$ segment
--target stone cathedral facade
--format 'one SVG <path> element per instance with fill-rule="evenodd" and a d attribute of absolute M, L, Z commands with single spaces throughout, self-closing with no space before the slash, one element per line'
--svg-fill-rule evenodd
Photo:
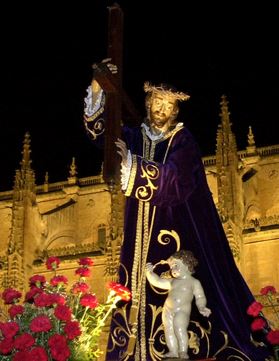
<path fill-rule="evenodd" d="M 71 280 L 75 278 L 74 273 L 79 258 L 89 256 L 95 260 L 90 282 L 93 290 L 101 301 L 106 297 L 105 281 L 117 278 L 118 260 L 122 239 L 124 197 L 118 188 L 107 185 L 102 179 L 102 175 L 83 178 L 77 178 L 77 169 L 74 158 L 70 167 L 68 180 L 61 182 L 49 184 L 47 173 L 43 185 L 35 185 L 35 171 L 31 166 L 31 142 L 29 134 L 26 134 L 23 143 L 22 160 L 16 173 L 13 189 L 0 193 L 0 280 L 1 290 L 9 286 L 21 290 L 28 288 L 28 280 L 31 275 L 39 273 L 49 277 L 44 265 L 47 257 L 52 255 L 61 258 L 60 271 Z M 208 182 L 236 262 L 253 293 L 258 297 L 260 289 L 267 285 L 272 285 L 279 290 L 279 144 L 258 148 L 255 143 L 252 128 L 247 129 L 247 145 L 245 150 L 237 150 L 236 140 L 231 128 L 230 115 L 226 98 L 222 97 L 220 105 L 220 122 L 217 132 L 216 154 L 203 158 Z"/>

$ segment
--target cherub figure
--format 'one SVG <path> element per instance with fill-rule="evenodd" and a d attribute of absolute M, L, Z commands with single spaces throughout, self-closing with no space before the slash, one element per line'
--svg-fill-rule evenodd
<path fill-rule="evenodd" d="M 191 308 L 193 298 L 195 298 L 195 302 L 199 311 L 203 316 L 207 317 L 211 314 L 211 310 L 205 306 L 207 302 L 201 282 L 192 276 L 195 268 L 199 263 L 191 251 L 181 250 L 172 255 L 166 262 L 169 264 L 172 278 L 168 279 L 162 278 L 153 271 L 154 266 L 148 262 L 146 266 L 146 275 L 149 282 L 154 286 L 163 289 L 169 290 L 168 295 L 163 306 L 162 317 L 166 341 L 169 352 L 164 355 L 164 358 L 177 358 L 188 359 L 188 335 L 187 331 L 190 320 Z"/>

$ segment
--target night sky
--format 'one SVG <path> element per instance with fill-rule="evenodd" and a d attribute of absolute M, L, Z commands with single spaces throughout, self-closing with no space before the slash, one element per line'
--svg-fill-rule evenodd
<path fill-rule="evenodd" d="M 278 25 L 276 10 L 263 4 L 247 8 L 221 4 L 217 11 L 211 8 L 212 2 L 204 4 L 196 2 L 195 9 L 188 1 L 174 0 L 164 3 L 154 0 L 119 1 L 124 13 L 123 86 L 139 110 L 144 114 L 144 94 L 142 86 L 144 81 L 172 83 L 180 90 L 190 93 L 191 99 L 183 104 L 179 117 L 192 132 L 200 145 L 203 155 L 214 154 L 219 116 L 221 95 L 225 94 L 228 99 L 233 131 L 236 135 L 239 150 L 246 148 L 248 127 L 252 126 L 257 146 L 279 144 L 277 129 L 279 108 L 278 103 L 279 92 Z M 27 131 L 31 134 L 32 166 L 35 171 L 37 184 L 43 184 L 45 172 L 49 172 L 49 182 L 63 181 L 67 179 L 72 156 L 76 158 L 79 178 L 96 174 L 100 171 L 101 155 L 88 138 L 82 125 L 83 99 L 92 76 L 92 64 L 106 57 L 107 25 L 108 7 L 112 1 L 92 1 L 91 5 L 79 4 L 67 5 L 62 9 L 50 4 L 40 7 L 23 4 L 18 7 L 11 4 L 9 9 L 1 12 L 0 117 L 1 132 L 0 139 L 0 190 L 7 190 L 12 188 L 15 171 L 19 166 L 24 135 Z"/>

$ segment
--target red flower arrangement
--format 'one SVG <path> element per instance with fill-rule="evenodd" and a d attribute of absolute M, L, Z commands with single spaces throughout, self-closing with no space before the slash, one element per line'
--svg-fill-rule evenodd
<path fill-rule="evenodd" d="M 254 319 L 251 324 L 251 330 L 254 332 L 261 332 L 263 333 L 268 344 L 273 348 L 275 361 L 279 361 L 279 330 L 272 327 L 272 323 L 266 319 L 262 311 L 264 307 L 262 303 L 255 301 L 247 308 L 247 314 L 255 318 Z M 277 319 L 279 319 L 279 316 L 276 308 L 274 304 L 272 296 L 276 294 L 276 289 L 272 286 L 266 286 L 260 290 L 260 294 L 265 297 L 268 303 L 272 308 Z"/>
<path fill-rule="evenodd" d="M 101 352 L 98 347 L 99 337 L 106 320 L 119 300 L 130 301 L 131 293 L 129 289 L 115 282 L 108 283 L 107 286 L 110 291 L 105 304 L 100 304 L 95 294 L 90 292 L 90 288 L 86 281 L 86 277 L 89 277 L 91 271 L 89 267 L 93 266 L 93 260 L 87 257 L 79 260 L 79 267 L 74 273 L 79 276 L 79 280 L 72 285 L 69 292 L 65 291 L 68 280 L 65 276 L 55 274 L 60 264 L 60 259 L 56 257 L 50 257 L 46 262 L 46 267 L 54 272 L 54 276 L 47 282 L 43 275 L 34 275 L 29 279 L 30 289 L 26 292 L 24 302 L 20 304 L 22 293 L 12 288 L 5 289 L 1 296 L 5 304 L 10 305 L 8 311 L 10 318 L 5 322 L 0 322 L 0 359 L 4 361 L 90 361 L 95 360 L 100 356 Z"/>

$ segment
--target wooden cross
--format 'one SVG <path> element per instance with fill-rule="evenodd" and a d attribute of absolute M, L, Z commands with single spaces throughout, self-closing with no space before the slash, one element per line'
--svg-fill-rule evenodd
<path fill-rule="evenodd" d="M 123 39 L 123 14 L 121 9 L 118 4 L 115 4 L 109 8 L 108 35 L 108 58 L 112 58 L 111 63 L 117 65 L 118 71 L 116 74 L 112 74 L 104 63 L 93 65 L 94 73 L 94 77 L 106 93 L 106 108 L 105 141 L 103 175 L 105 182 L 111 187 L 111 191 L 115 189 L 114 185 L 119 185 L 120 177 L 120 158 L 117 153 L 114 141 L 121 135 L 122 107 L 129 114 L 129 118 L 133 118 L 136 123 L 141 118 L 134 106 L 122 87 L 122 61 Z M 130 339 L 127 352 L 132 354 L 135 346 L 135 338 Z M 117 229 L 117 219 L 112 219 L 112 229 L 114 225 Z M 115 205 L 112 201 L 112 214 Z M 113 243 L 113 235 L 111 241 Z"/>
<path fill-rule="evenodd" d="M 137 122 L 140 118 L 140 116 L 133 104 L 125 92 L 122 87 L 122 66 L 123 44 L 123 13 L 118 3 L 108 7 L 109 12 L 108 27 L 108 45 L 107 54 L 113 64 L 117 65 L 118 70 L 116 74 L 112 74 L 109 70 L 106 65 L 101 63 L 93 65 L 94 73 L 95 78 L 106 93 L 106 119 L 105 146 L 104 157 L 103 176 L 105 181 L 109 184 L 115 184 L 119 182 L 119 157 L 116 151 L 116 147 L 114 143 L 117 138 L 121 136 L 122 106 L 123 104 L 126 110 Z"/>

